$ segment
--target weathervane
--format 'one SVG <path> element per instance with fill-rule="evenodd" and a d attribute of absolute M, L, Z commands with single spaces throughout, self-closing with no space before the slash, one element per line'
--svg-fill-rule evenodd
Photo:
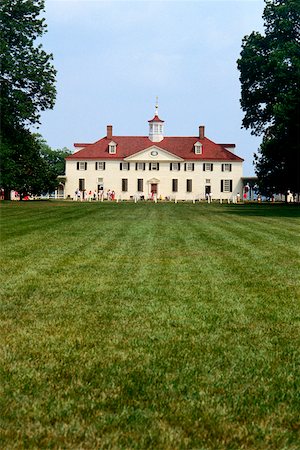
<path fill-rule="evenodd" d="M 155 116 L 158 116 L 158 96 L 156 96 L 156 100 L 155 111 Z"/>

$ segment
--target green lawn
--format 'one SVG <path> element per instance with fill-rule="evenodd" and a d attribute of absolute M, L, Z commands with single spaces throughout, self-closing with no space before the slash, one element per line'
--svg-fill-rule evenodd
<path fill-rule="evenodd" d="M 249 449 L 300 450 L 300 208 L 294 205 L 139 204 L 129 203 L 1 202 L 1 311 L 0 448 L 71 449 Z"/>

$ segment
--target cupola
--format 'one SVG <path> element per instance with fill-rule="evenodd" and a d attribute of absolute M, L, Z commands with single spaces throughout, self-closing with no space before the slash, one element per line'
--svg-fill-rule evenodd
<path fill-rule="evenodd" d="M 148 121 L 149 125 L 149 139 L 153 142 L 159 142 L 163 140 L 164 138 L 164 121 L 159 118 L 158 115 L 158 100 L 156 97 L 155 113 L 154 118 Z"/>

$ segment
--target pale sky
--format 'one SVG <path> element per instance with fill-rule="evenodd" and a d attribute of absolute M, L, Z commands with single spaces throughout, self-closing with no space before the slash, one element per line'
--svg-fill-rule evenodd
<path fill-rule="evenodd" d="M 263 32 L 262 14 L 265 5 L 263 0 L 240 0 L 180 1 L 168 0 L 154 1 L 46 0 L 46 10 L 45 15 L 48 31 L 42 39 L 44 50 L 53 53 L 55 67 L 57 71 L 57 100 L 54 109 L 42 114 L 42 124 L 38 131 L 52 148 L 66 147 L 73 150 L 73 142 L 94 142 L 106 135 L 106 125 L 111 124 L 115 135 L 148 135 L 148 120 L 154 116 L 156 96 L 159 102 L 159 117 L 165 121 L 165 136 L 197 136 L 199 125 L 205 125 L 206 136 L 217 143 L 236 143 L 236 154 L 245 159 L 244 176 L 254 176 L 253 154 L 258 148 L 262 138 L 252 137 L 249 130 L 241 129 L 243 114 L 240 108 L 240 84 L 236 61 L 239 57 L 243 37 L 255 30 Z"/>

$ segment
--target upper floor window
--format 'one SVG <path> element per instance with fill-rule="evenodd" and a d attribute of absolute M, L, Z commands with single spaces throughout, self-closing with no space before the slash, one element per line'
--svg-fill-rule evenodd
<path fill-rule="evenodd" d="M 95 165 L 95 169 L 98 170 L 105 170 L 105 162 L 96 162 Z"/>
<path fill-rule="evenodd" d="M 145 168 L 146 164 L 142 162 L 138 162 L 140 163 L 136 163 L 136 170 L 143 170 L 141 171 L 145 170 Z"/>
<path fill-rule="evenodd" d="M 79 161 L 81 162 L 77 162 L 77 170 L 87 170 L 87 162 L 83 162 Z"/>
<path fill-rule="evenodd" d="M 200 142 L 196 142 L 194 145 L 194 150 L 195 154 L 202 154 L 202 144 Z"/>
<path fill-rule="evenodd" d="M 130 170 L 130 163 L 128 162 L 121 162 L 120 165 L 120 170 Z"/>
<path fill-rule="evenodd" d="M 180 169 L 180 163 L 170 163 L 170 170 L 173 171 L 179 171 Z"/>
<path fill-rule="evenodd" d="M 222 171 L 231 171 L 232 169 L 232 164 L 228 163 L 224 163 L 223 165 L 222 163 Z"/>
<path fill-rule="evenodd" d="M 194 163 L 188 162 L 190 163 L 185 163 L 184 168 L 185 171 L 194 171 Z"/>
<path fill-rule="evenodd" d="M 149 163 L 149 170 L 157 170 L 158 172 L 159 168 L 159 163 L 157 162 L 153 162 Z"/>
<path fill-rule="evenodd" d="M 203 166 L 203 171 L 213 171 L 213 164 L 211 163 L 204 163 Z"/>
<path fill-rule="evenodd" d="M 116 143 L 112 141 L 109 144 L 109 154 L 116 154 Z"/>

